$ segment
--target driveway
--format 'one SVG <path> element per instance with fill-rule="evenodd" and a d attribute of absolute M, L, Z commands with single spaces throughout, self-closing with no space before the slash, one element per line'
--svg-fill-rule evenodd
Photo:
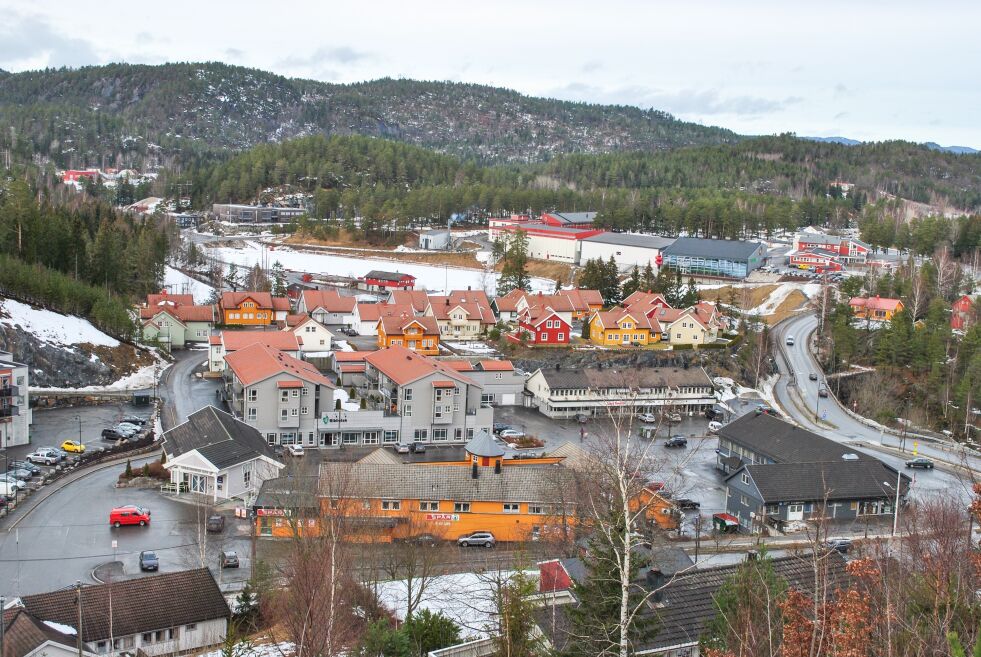
<path fill-rule="evenodd" d="M 174 352 L 175 362 L 162 373 L 159 389 L 159 394 L 163 401 L 162 425 L 165 431 L 183 422 L 189 414 L 207 405 L 213 405 L 226 410 L 216 393 L 220 386 L 220 379 L 206 379 L 197 375 L 207 370 L 208 350 L 186 349 Z"/>

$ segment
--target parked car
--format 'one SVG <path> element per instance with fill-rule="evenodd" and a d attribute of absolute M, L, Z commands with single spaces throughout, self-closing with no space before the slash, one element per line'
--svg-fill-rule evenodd
<path fill-rule="evenodd" d="M 23 468 L 9 467 L 5 474 L 19 480 L 28 480 L 32 478 L 34 474 L 34 471 Z"/>
<path fill-rule="evenodd" d="M 300 457 L 304 456 L 304 449 L 302 445 L 296 444 L 291 444 L 286 447 L 288 455 L 295 457 Z"/>
<path fill-rule="evenodd" d="M 847 553 L 852 546 L 852 540 L 848 538 L 838 537 L 836 538 L 831 538 L 824 542 L 824 546 L 829 550 L 838 552 L 843 554 Z"/>
<path fill-rule="evenodd" d="M 125 422 L 121 422 L 116 426 L 117 430 L 123 429 L 121 430 L 129 431 L 135 434 L 140 432 L 143 430 L 143 426 Z"/>
<path fill-rule="evenodd" d="M 400 443 L 395 446 L 395 451 L 400 454 L 405 454 L 410 453 L 410 446 L 404 443 Z"/>
<path fill-rule="evenodd" d="M 145 508 L 134 505 L 128 505 L 111 509 L 109 516 L 109 522 L 113 527 L 118 528 L 123 525 L 135 525 L 144 526 L 150 523 L 150 510 Z"/>
<path fill-rule="evenodd" d="M 40 448 L 26 457 L 31 463 L 49 465 L 54 465 L 63 459 L 60 454 L 52 449 L 48 448 Z"/>
<path fill-rule="evenodd" d="M 107 428 L 102 430 L 101 435 L 103 440 L 110 440 L 115 441 L 124 440 L 128 437 L 121 434 L 114 429 Z"/>
<path fill-rule="evenodd" d="M 795 344 L 795 340 L 794 336 L 787 336 L 786 341 L 786 345 L 789 346 L 794 346 Z"/>
<path fill-rule="evenodd" d="M 724 426 L 723 423 L 716 421 L 710 421 L 708 424 L 708 431 L 711 433 L 716 433 Z"/>
<path fill-rule="evenodd" d="M 656 414 L 652 413 L 642 413 L 637 415 L 637 419 L 642 422 L 647 423 L 654 423 L 658 422 L 658 418 Z"/>
<path fill-rule="evenodd" d="M 511 429 L 511 426 L 507 424 L 495 422 L 492 429 L 493 433 L 497 434 L 504 430 Z"/>
<path fill-rule="evenodd" d="M 11 460 L 8 465 L 8 470 L 22 470 L 30 472 L 32 477 L 41 474 L 41 469 L 35 465 L 25 460 Z"/>
<path fill-rule="evenodd" d="M 84 453 L 86 448 L 84 444 L 77 441 L 71 440 L 65 440 L 61 445 L 61 449 L 66 452 L 75 453 Z"/>
<path fill-rule="evenodd" d="M 524 432 L 520 430 L 511 428 L 513 429 L 507 429 L 503 431 L 499 434 L 501 438 L 520 438 L 525 436 Z"/>
<path fill-rule="evenodd" d="M 126 423 L 135 425 L 140 426 L 144 426 L 147 422 L 147 418 L 142 418 L 138 416 L 132 415 L 128 415 L 123 417 L 120 421 L 122 423 Z"/>
<path fill-rule="evenodd" d="M 684 436 L 680 435 L 672 435 L 664 444 L 664 446 L 670 448 L 683 448 L 687 447 L 687 440 Z"/>
<path fill-rule="evenodd" d="M 818 380 L 818 376 L 815 372 L 811 372 L 809 375 L 809 380 L 813 381 L 817 381 Z"/>
<path fill-rule="evenodd" d="M 679 498 L 674 501 L 676 506 L 681 510 L 696 510 L 700 509 L 700 503 L 694 500 L 687 498 Z"/>
<path fill-rule="evenodd" d="M 20 490 L 24 490 L 27 486 L 26 481 L 17 478 L 10 474 L 0 474 L 0 482 L 5 483 L 12 487 L 15 491 Z"/>
<path fill-rule="evenodd" d="M 671 424 L 678 424 L 682 422 L 682 417 L 680 413 L 665 413 L 664 417 L 665 421 Z"/>
<path fill-rule="evenodd" d="M 220 533 L 223 531 L 225 523 L 225 518 L 221 515 L 213 515 L 208 517 L 206 524 L 206 531 L 209 533 Z"/>
<path fill-rule="evenodd" d="M 907 461 L 905 463 L 906 468 L 934 469 L 934 462 L 928 458 L 922 457 L 918 457 Z"/>
<path fill-rule="evenodd" d="M 14 498 L 19 490 L 14 483 L 10 483 L 2 481 L 0 481 L 0 495 L 4 498 Z"/>
<path fill-rule="evenodd" d="M 354 337 L 358 336 L 358 332 L 352 327 L 345 327 L 340 330 L 343 334 Z"/>
<path fill-rule="evenodd" d="M 458 544 L 460 547 L 481 546 L 489 548 L 496 545 L 496 540 L 492 533 L 488 532 L 475 532 L 468 535 L 463 536 L 458 539 Z"/>
<path fill-rule="evenodd" d="M 829 391 L 827 387 L 823 385 L 819 388 L 818 395 L 818 396 L 822 398 L 826 398 L 829 397 Z"/>
<path fill-rule="evenodd" d="M 285 448 L 281 445 L 273 445 L 271 448 L 274 455 L 278 457 L 283 457 L 285 454 Z"/>
<path fill-rule="evenodd" d="M 159 568 L 159 560 L 156 554 L 151 551 L 141 551 L 139 555 L 139 565 L 141 571 L 157 571 Z"/>
<path fill-rule="evenodd" d="M 120 424 L 113 427 L 113 431 L 127 439 L 128 439 L 137 434 L 138 429 L 130 425 Z"/>
<path fill-rule="evenodd" d="M 413 442 L 410 446 L 411 453 L 422 453 L 426 452 L 426 444 L 421 442 Z"/>
<path fill-rule="evenodd" d="M 575 415 L 575 420 L 580 424 L 584 424 L 588 422 L 589 418 L 590 417 L 586 415 L 581 413 L 579 413 Z"/>
<path fill-rule="evenodd" d="M 225 550 L 221 552 L 220 561 L 220 568 L 240 568 L 240 563 L 236 551 Z"/>

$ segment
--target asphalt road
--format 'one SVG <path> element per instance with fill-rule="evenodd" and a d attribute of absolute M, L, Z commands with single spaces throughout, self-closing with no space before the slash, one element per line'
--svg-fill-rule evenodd
<path fill-rule="evenodd" d="M 781 374 L 774 388 L 774 394 L 778 403 L 794 420 L 807 429 L 839 442 L 852 445 L 911 475 L 915 472 L 914 496 L 952 494 L 969 498 L 972 477 L 951 468 L 939 467 L 933 470 L 905 470 L 905 461 L 912 457 L 913 439 L 907 438 L 904 453 L 901 438 L 864 424 L 845 412 L 834 397 L 820 398 L 818 392 L 822 372 L 812 353 L 810 343 L 819 320 L 812 314 L 806 314 L 787 321 L 777 326 L 773 332 L 777 359 Z M 950 451 L 928 440 L 917 440 L 918 455 L 965 464 L 975 472 L 981 471 L 981 460 L 960 450 Z M 792 335 L 795 339 L 795 346 L 786 346 L 786 338 Z M 811 372 L 819 374 L 819 381 L 808 380 Z"/>
<path fill-rule="evenodd" d="M 139 576 L 138 553 L 142 550 L 155 550 L 160 558 L 162 572 L 198 567 L 203 563 L 213 568 L 217 575 L 226 579 L 247 577 L 249 570 L 248 522 L 227 516 L 225 533 L 221 537 L 207 536 L 201 529 L 209 510 L 161 496 L 156 489 L 114 488 L 123 465 L 98 470 L 54 493 L 15 525 L 5 523 L 0 534 L 0 593 L 8 596 L 53 590 L 74 584 L 76 580 L 92 584 L 92 572 L 97 567 L 113 561 L 121 561 L 123 576 Z M 184 421 L 188 413 L 215 402 L 216 381 L 197 378 L 194 373 L 206 359 L 206 351 L 177 351 L 175 364 L 166 370 L 159 392 L 166 401 L 163 422 L 165 429 Z M 49 435 L 57 438 L 63 431 L 74 430 L 67 437 L 77 437 L 77 413 L 84 412 L 83 437 L 112 421 L 126 409 L 118 405 L 38 413 L 35 417 L 50 425 Z M 137 504 L 152 509 L 150 526 L 112 529 L 107 521 L 110 508 L 126 504 Z M 243 563 L 239 572 L 227 571 L 218 574 L 216 566 L 220 549 L 235 549 Z M 141 466 L 147 459 L 133 461 L 134 468 Z"/>

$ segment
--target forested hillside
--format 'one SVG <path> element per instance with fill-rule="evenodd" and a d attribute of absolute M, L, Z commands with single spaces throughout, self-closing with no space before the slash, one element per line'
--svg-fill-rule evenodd
<path fill-rule="evenodd" d="M 595 105 L 529 97 L 509 90 L 472 84 L 386 79 L 347 85 L 287 78 L 258 70 L 213 63 L 150 66 L 121 64 L 75 69 L 52 69 L 0 76 L 0 148 L 9 143 L 11 126 L 16 136 L 13 147 L 19 154 L 46 153 L 59 167 L 134 163 L 187 161 L 190 156 L 247 148 L 257 144 L 313 134 L 357 134 L 386 137 L 481 162 L 533 162 L 566 152 L 653 151 L 689 145 L 732 142 L 738 138 L 733 132 L 680 121 L 663 112 L 632 107 Z"/>

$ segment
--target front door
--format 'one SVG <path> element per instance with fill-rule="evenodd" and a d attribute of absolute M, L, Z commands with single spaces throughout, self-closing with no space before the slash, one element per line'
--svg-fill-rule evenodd
<path fill-rule="evenodd" d="M 207 477 L 203 475 L 192 474 L 190 477 L 190 491 L 196 493 L 207 493 Z"/>
<path fill-rule="evenodd" d="M 626 333 L 624 333 L 622 337 L 622 344 L 626 345 L 630 343 L 630 334 Z"/>
<path fill-rule="evenodd" d="M 793 504 L 788 506 L 788 513 L 787 517 L 788 521 L 803 520 L 803 510 L 804 508 L 802 504 Z"/>

